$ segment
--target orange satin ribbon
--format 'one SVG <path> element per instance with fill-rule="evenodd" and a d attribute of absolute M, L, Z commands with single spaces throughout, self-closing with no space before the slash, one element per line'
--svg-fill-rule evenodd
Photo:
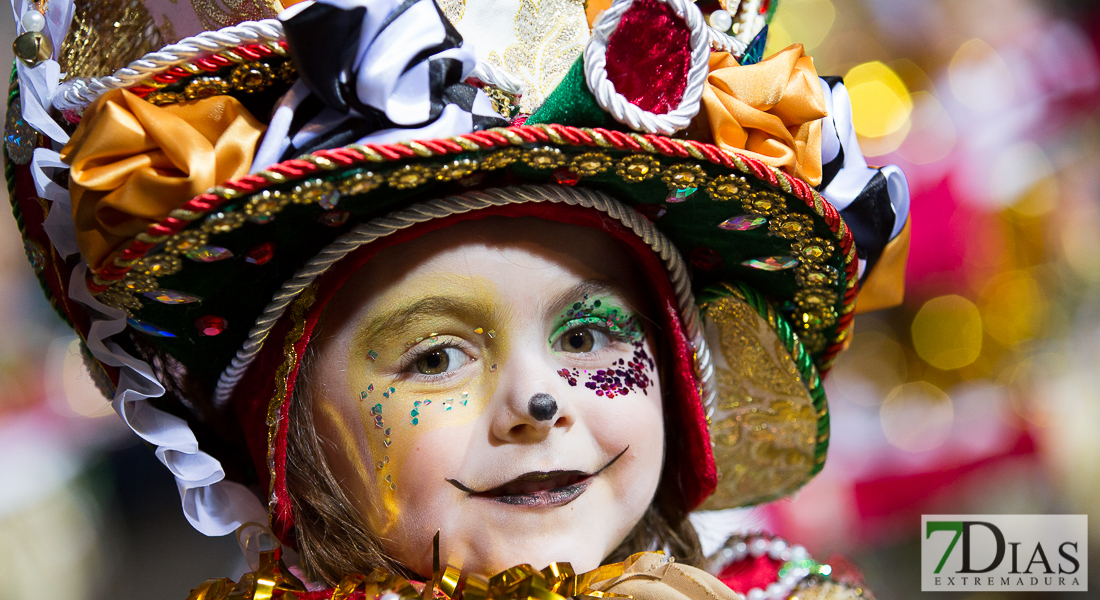
<path fill-rule="evenodd" d="M 711 53 L 710 69 L 703 95 L 703 111 L 715 143 L 721 147 L 732 149 L 784 170 L 816 186 L 821 182 L 821 119 L 828 114 L 813 59 L 806 55 L 801 44 L 795 44 L 754 65 L 742 66 L 728 53 Z"/>
<path fill-rule="evenodd" d="M 265 127 L 233 97 L 219 96 L 158 107 L 125 90 L 117 90 L 105 94 L 88 108 L 81 123 L 61 154 L 62 160 L 71 165 L 70 190 L 78 246 L 85 261 L 94 269 L 101 268 L 111 254 L 123 244 L 191 199 L 219 183 L 247 174 Z"/>

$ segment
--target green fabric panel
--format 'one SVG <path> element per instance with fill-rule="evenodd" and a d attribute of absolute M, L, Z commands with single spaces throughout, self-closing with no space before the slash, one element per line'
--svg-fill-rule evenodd
<path fill-rule="evenodd" d="M 619 124 L 601 108 L 589 89 L 585 77 L 582 56 L 577 59 L 559 84 L 538 110 L 527 119 L 526 124 L 550 123 L 582 127 L 622 128 Z"/>

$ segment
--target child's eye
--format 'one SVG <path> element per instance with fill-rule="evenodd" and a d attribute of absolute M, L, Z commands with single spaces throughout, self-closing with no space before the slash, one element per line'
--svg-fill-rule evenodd
<path fill-rule="evenodd" d="M 604 348 L 610 343 L 610 339 L 606 333 L 598 329 L 586 326 L 582 326 L 569 330 L 559 337 L 554 346 L 555 351 L 570 353 L 589 353 L 598 351 Z"/>
<path fill-rule="evenodd" d="M 449 347 L 439 347 L 427 351 L 417 357 L 413 364 L 416 372 L 425 375 L 439 375 L 456 369 L 464 365 L 468 360 L 467 355 L 457 348 Z"/>

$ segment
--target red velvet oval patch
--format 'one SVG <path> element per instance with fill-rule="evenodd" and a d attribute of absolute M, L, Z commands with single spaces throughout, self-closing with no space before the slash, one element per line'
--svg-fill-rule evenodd
<path fill-rule="evenodd" d="M 668 5 L 658 0 L 636 0 L 623 15 L 617 28 L 610 38 L 606 52 L 606 69 L 608 79 L 614 84 L 616 91 L 633 104 L 646 111 L 663 115 L 678 107 L 683 97 L 691 61 L 690 32 L 686 22 L 677 16 Z"/>

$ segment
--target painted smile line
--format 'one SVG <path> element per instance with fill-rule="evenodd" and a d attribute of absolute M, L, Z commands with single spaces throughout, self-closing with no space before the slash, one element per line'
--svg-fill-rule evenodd
<path fill-rule="evenodd" d="M 590 474 L 579 471 L 529 472 L 501 485 L 481 492 L 473 490 L 454 479 L 445 480 L 467 494 L 505 504 L 526 507 L 553 507 L 564 506 L 579 497 L 587 488 L 593 479 L 613 464 L 629 450 L 629 446 L 595 472 Z"/>

